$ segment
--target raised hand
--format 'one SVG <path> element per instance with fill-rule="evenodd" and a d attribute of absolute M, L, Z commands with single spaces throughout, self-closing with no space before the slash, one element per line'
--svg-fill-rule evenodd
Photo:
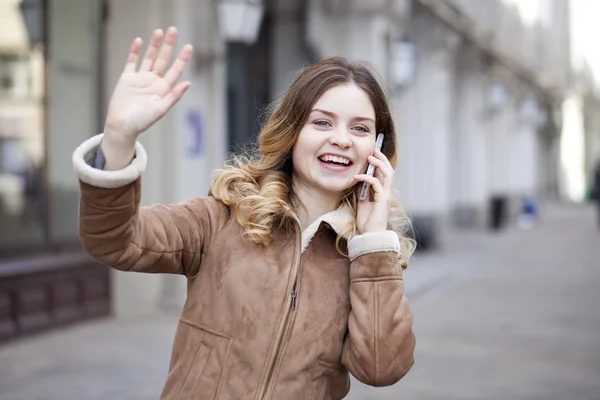
<path fill-rule="evenodd" d="M 182 48 L 177 58 L 169 68 L 177 36 L 177 28 L 171 27 L 167 31 L 163 44 L 163 30 L 155 30 L 145 54 L 138 69 L 137 65 L 142 46 L 142 41 L 139 37 L 133 41 L 124 70 L 117 83 L 110 100 L 105 127 L 105 135 L 126 143 L 134 143 L 138 135 L 147 129 L 165 115 L 182 96 L 192 83 L 188 81 L 178 82 L 192 53 L 192 46 L 188 44 Z"/>

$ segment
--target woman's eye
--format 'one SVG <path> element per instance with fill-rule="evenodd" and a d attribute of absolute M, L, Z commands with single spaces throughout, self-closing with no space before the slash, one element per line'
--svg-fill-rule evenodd
<path fill-rule="evenodd" d="M 328 121 L 324 120 L 317 120 L 312 123 L 320 127 L 326 127 L 330 126 L 330 123 Z"/>
<path fill-rule="evenodd" d="M 370 132 L 369 129 L 363 126 L 357 126 L 353 128 L 359 131 L 364 133 L 368 133 Z"/>

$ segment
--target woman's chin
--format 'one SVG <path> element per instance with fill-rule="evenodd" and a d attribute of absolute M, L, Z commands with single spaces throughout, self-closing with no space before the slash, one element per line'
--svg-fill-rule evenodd
<path fill-rule="evenodd" d="M 355 186 L 357 184 L 353 179 L 351 182 L 331 181 L 327 181 L 319 182 L 319 185 L 323 191 L 329 192 L 333 194 L 340 195 L 344 193 L 349 189 Z"/>

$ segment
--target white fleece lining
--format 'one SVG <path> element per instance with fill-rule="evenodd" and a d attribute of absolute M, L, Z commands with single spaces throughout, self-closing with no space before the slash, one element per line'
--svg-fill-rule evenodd
<path fill-rule="evenodd" d="M 349 241 L 348 248 L 349 258 L 351 262 L 360 256 L 363 255 L 376 252 L 395 252 L 400 254 L 401 250 L 399 238 L 396 232 L 389 230 L 388 231 L 374 232 L 370 232 L 356 236 Z"/>
<path fill-rule="evenodd" d="M 352 222 L 354 217 L 351 208 L 345 204 L 342 204 L 339 208 L 324 215 L 315 221 L 302 232 L 302 254 L 306 249 L 323 221 L 328 223 L 333 229 L 339 235 L 342 230 Z"/>
<path fill-rule="evenodd" d="M 82 181 L 93 186 L 103 188 L 116 188 L 124 186 L 138 179 L 145 170 L 147 165 L 147 155 L 142 145 L 137 141 L 135 145 L 135 157 L 129 165 L 121 170 L 113 171 L 100 170 L 93 167 L 88 164 L 94 157 L 103 137 L 103 133 L 90 138 L 81 144 L 74 152 L 72 156 L 72 163 L 78 178 Z"/>

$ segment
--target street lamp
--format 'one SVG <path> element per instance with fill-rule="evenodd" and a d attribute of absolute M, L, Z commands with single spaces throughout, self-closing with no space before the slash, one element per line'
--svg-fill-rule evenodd
<path fill-rule="evenodd" d="M 540 107 L 539 102 L 534 96 L 528 96 L 520 102 L 519 109 L 519 113 L 520 119 L 523 124 L 528 125 L 536 129 L 541 128 L 547 121 L 548 116 L 545 111 Z"/>
<path fill-rule="evenodd" d="M 226 41 L 235 42 L 240 42 L 248 44 L 252 44 L 256 42 L 261 24 L 264 11 L 264 7 L 261 0 L 218 0 L 218 17 L 220 34 Z"/>
<path fill-rule="evenodd" d="M 390 83 L 397 88 L 404 88 L 408 86 L 414 77 L 415 67 L 415 48 L 414 44 L 407 40 L 392 40 L 389 46 L 389 54 L 388 63 Z"/>
<path fill-rule="evenodd" d="M 22 0 L 19 6 L 22 15 L 25 23 L 29 38 L 29 40 L 32 45 L 43 44 L 45 43 L 45 0 Z"/>
<path fill-rule="evenodd" d="M 508 102 L 508 95 L 509 95 L 507 87 L 503 84 L 499 82 L 493 82 L 487 87 L 487 92 L 485 96 L 485 105 L 486 111 L 492 114 L 498 112 L 504 108 Z"/>
<path fill-rule="evenodd" d="M 206 9 L 198 8 L 194 17 L 195 22 L 194 27 L 194 64 L 196 69 L 201 70 L 211 65 L 216 61 L 224 59 L 226 50 L 225 42 L 236 42 L 250 45 L 256 42 L 260 28 L 264 11 L 262 0 L 211 0 L 212 12 L 206 12 Z"/>

